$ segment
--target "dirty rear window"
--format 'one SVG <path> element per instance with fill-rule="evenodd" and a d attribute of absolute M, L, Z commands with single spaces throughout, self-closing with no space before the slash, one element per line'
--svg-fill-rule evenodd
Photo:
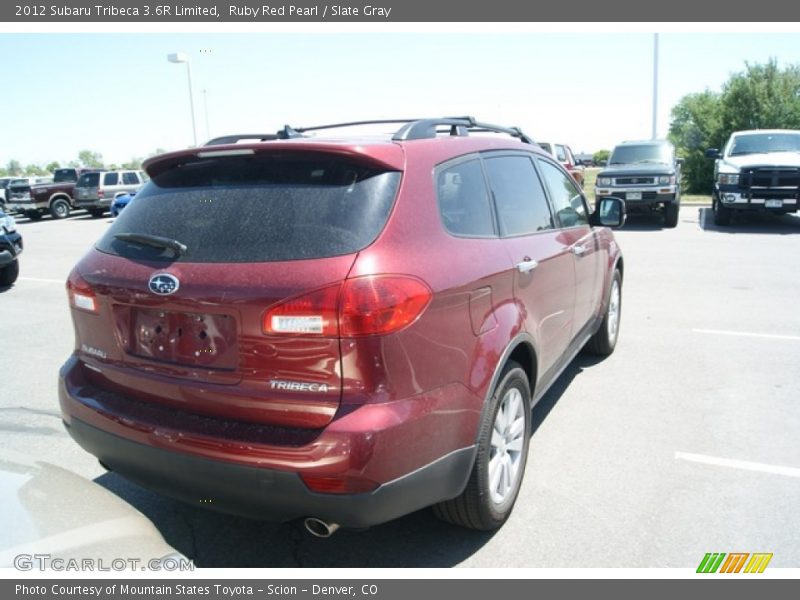
<path fill-rule="evenodd" d="M 100 175 L 99 173 L 87 173 L 80 176 L 77 182 L 76 187 L 98 187 L 99 183 Z"/>
<path fill-rule="evenodd" d="M 117 219 L 97 244 L 98 250 L 134 259 L 213 263 L 218 262 L 261 262 L 321 258 L 357 252 L 371 243 L 384 227 L 398 190 L 400 173 L 369 168 L 326 156 L 284 157 L 257 156 L 209 158 L 178 166 L 156 176 L 137 193 L 136 198 Z M 131 233 L 175 240 L 186 246 L 188 250 L 179 256 L 170 250 L 115 238 L 120 233 Z"/>
<path fill-rule="evenodd" d="M 67 182 L 71 182 L 76 181 L 76 173 L 75 169 L 68 168 L 66 169 L 56 169 L 54 173 L 53 183 Z"/>

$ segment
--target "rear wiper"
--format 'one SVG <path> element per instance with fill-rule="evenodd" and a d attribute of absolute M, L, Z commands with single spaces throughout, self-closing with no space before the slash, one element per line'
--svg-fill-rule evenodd
<path fill-rule="evenodd" d="M 113 236 L 117 239 L 124 241 L 138 243 L 154 247 L 172 250 L 178 257 L 188 252 L 188 247 L 184 244 L 176 240 L 164 237 L 141 233 L 120 233 Z"/>

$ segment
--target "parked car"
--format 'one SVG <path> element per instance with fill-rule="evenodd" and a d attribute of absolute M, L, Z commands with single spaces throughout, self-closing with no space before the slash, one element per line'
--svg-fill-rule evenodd
<path fill-rule="evenodd" d="M 80 176 L 75 187 L 75 207 L 84 208 L 94 217 L 100 217 L 110 208 L 114 199 L 122 195 L 137 191 L 147 180 L 147 176 L 143 171 L 129 170 L 115 170 L 109 171 L 86 173 Z"/>
<path fill-rule="evenodd" d="M 8 213 L 22 213 L 17 207 L 20 202 L 25 202 L 29 200 L 31 187 L 37 185 L 51 183 L 52 177 L 28 176 L 24 177 L 16 177 L 11 179 L 8 183 L 5 190 L 5 207 Z"/>
<path fill-rule="evenodd" d="M 12 177 L 4 177 L 0 179 L 0 210 L 6 210 L 7 208 L 6 204 L 7 198 L 7 190 L 8 186 L 13 179 Z"/>
<path fill-rule="evenodd" d="M 672 228 L 678 225 L 681 195 L 681 178 L 680 167 L 682 159 L 676 158 L 673 145 L 664 140 L 649 140 L 645 141 L 626 141 L 613 148 L 606 167 L 597 174 L 595 196 L 599 200 L 606 197 L 618 197 L 625 200 L 629 212 L 661 213 L 666 227 Z"/>
<path fill-rule="evenodd" d="M 18 277 L 19 271 L 19 262 L 18 258 L 23 249 L 23 243 L 21 234 L 16 229 L 16 224 L 14 218 L 0 210 L 0 287 L 8 287 L 15 283 Z"/>
<path fill-rule="evenodd" d="M 784 214 L 797 211 L 800 197 L 800 130 L 750 130 L 733 132 L 721 153 L 716 149 L 708 149 L 706 156 L 716 159 L 714 171 L 714 187 L 712 195 L 712 207 L 715 224 L 723 226 L 729 225 L 734 213 L 757 211 Z"/>
<path fill-rule="evenodd" d="M 112 216 L 115 217 L 119 216 L 120 212 L 132 201 L 136 193 L 137 192 L 132 192 L 116 197 L 112 204 L 110 211 Z"/>
<path fill-rule="evenodd" d="M 55 170 L 52 182 L 34 184 L 30 186 L 29 193 L 15 200 L 14 207 L 17 212 L 23 214 L 32 220 L 39 220 L 44 214 L 49 214 L 55 219 L 67 218 L 74 207 L 74 190 L 79 177 L 85 173 L 99 172 L 99 169 L 76 168 L 66 167 Z"/>
<path fill-rule="evenodd" d="M 545 142 L 536 142 L 539 146 L 558 160 L 570 174 L 579 185 L 583 187 L 585 179 L 585 171 L 584 167 L 574 156 L 569 146 L 565 144 L 561 144 Z"/>
<path fill-rule="evenodd" d="M 512 510 L 523 477 L 531 428 L 531 409 L 582 348 L 602 356 L 613 352 L 619 335 L 623 259 L 609 227 L 623 224 L 624 202 L 612 197 L 591 214 L 584 195 L 566 170 L 520 131 L 463 118 L 410 120 L 386 140 L 304 138 L 304 132 L 328 127 L 282 130 L 281 139 L 195 148 L 150 158 L 143 165 L 152 178 L 71 273 L 67 283 L 76 347 L 60 371 L 59 393 L 63 419 L 71 436 L 111 470 L 146 487 L 196 505 L 262 519 L 286 521 L 304 517 L 308 531 L 324 538 L 341 526 L 365 528 L 434 504 L 438 517 L 469 528 L 489 530 L 502 526 Z"/>

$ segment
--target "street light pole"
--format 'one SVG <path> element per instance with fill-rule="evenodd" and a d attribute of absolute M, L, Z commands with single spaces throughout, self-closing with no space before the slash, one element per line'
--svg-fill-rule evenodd
<path fill-rule="evenodd" d="M 195 148 L 197 145 L 197 137 L 192 84 L 190 60 L 187 54 L 183 53 L 173 53 L 168 55 L 168 61 L 174 63 L 185 63 L 187 67 L 187 72 L 189 91 L 190 110 L 193 136 L 193 144 Z"/>
<path fill-rule="evenodd" d="M 202 90 L 204 105 L 205 126 L 206 130 L 206 138 L 209 139 L 211 138 L 210 132 L 208 112 L 207 95 L 207 89 Z"/>
<path fill-rule="evenodd" d="M 657 117 L 658 95 L 658 50 L 659 40 L 658 33 L 654 33 L 653 74 L 653 96 L 652 129 L 652 139 L 656 139 L 657 135 Z"/>

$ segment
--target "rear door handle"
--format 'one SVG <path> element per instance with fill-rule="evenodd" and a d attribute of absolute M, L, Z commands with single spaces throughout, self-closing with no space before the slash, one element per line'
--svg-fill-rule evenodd
<path fill-rule="evenodd" d="M 583 245 L 578 244 L 571 247 L 570 250 L 574 255 L 578 256 L 582 256 L 586 251 L 586 247 Z"/>
<path fill-rule="evenodd" d="M 536 260 L 525 258 L 515 266 L 520 273 L 527 273 L 532 271 L 538 266 L 538 262 Z"/>

